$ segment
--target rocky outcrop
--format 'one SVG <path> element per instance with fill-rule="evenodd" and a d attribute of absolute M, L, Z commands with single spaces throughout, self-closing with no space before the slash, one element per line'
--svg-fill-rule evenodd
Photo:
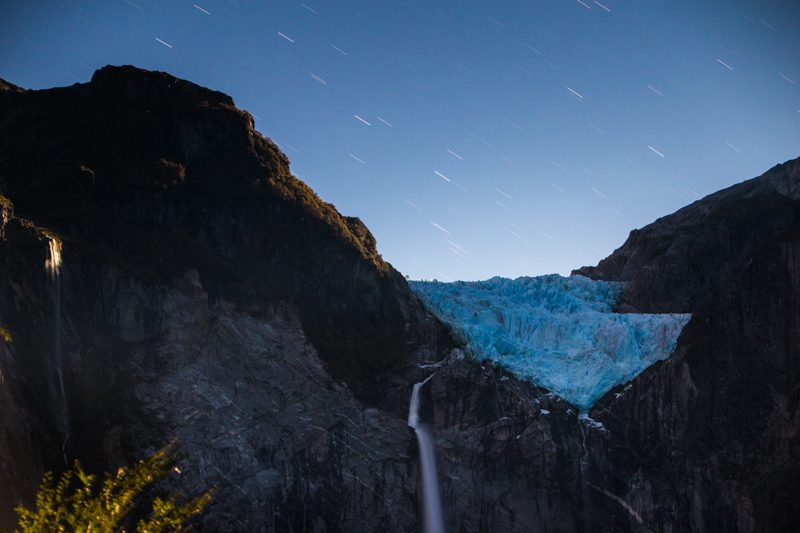
<path fill-rule="evenodd" d="M 625 243 L 595 267 L 583 267 L 572 272 L 596 279 L 627 282 L 620 304 L 620 310 L 639 310 L 645 312 L 690 312 L 719 290 L 724 288 L 747 267 L 756 251 L 780 233 L 798 227 L 797 203 L 800 198 L 800 158 L 776 166 L 761 176 L 719 191 L 631 233 Z"/>

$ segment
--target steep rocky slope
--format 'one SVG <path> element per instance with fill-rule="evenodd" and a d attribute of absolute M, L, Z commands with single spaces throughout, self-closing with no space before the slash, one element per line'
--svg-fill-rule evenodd
<path fill-rule="evenodd" d="M 27 496 L 44 469 L 62 466 L 62 442 L 66 439 L 66 455 L 98 468 L 109 468 L 177 437 L 202 473 L 205 486 L 226 484 L 233 490 L 255 476 L 262 506 L 269 490 L 317 491 L 299 472 L 275 472 L 288 456 L 299 469 L 301 452 L 317 439 L 335 439 L 334 427 L 366 416 L 362 403 L 394 413 L 401 448 L 407 433 L 403 423 L 409 383 L 400 370 L 421 361 L 440 361 L 454 345 L 439 323 L 428 316 L 401 276 L 377 254 L 373 237 L 357 218 L 344 217 L 290 174 L 287 160 L 274 144 L 254 130 L 250 115 L 235 108 L 230 97 L 163 74 L 124 67 L 97 70 L 90 83 L 43 91 L 25 91 L 4 82 L 0 92 L 0 192 L 3 196 L 3 237 L 0 241 L 0 323 L 14 340 L 1 346 L 4 402 L 0 414 L 0 490 L 3 524 L 10 524 L 9 507 L 21 496 Z M 58 294 L 44 268 L 52 239 L 63 243 Z M 316 408 L 320 430 L 309 429 L 301 414 Z M 195 420 L 200 416 L 215 416 L 212 430 Z M 335 415 L 333 397 L 349 405 Z M 65 399 L 54 384 L 63 375 Z M 63 353 L 63 370 L 54 361 L 55 352 Z M 271 501 L 278 507 L 291 494 Z M 347 490 L 319 489 L 336 495 Z M 226 506 L 224 490 L 218 506 Z M 247 439 L 246 451 L 236 448 Z"/>
<path fill-rule="evenodd" d="M 723 289 L 746 268 L 756 252 L 777 235 L 797 226 L 797 202 L 800 198 L 800 161 L 796 159 L 776 166 L 761 176 L 721 190 L 631 233 L 624 244 L 595 267 L 584 267 L 573 272 L 597 279 L 627 282 L 622 298 L 621 309 L 655 312 L 690 312 L 719 289 Z"/>
<path fill-rule="evenodd" d="M 189 494 L 214 488 L 216 497 L 197 527 L 210 531 L 414 531 L 419 529 L 421 504 L 416 442 L 405 418 L 412 384 L 437 372 L 423 392 L 423 421 L 433 421 L 440 432 L 442 488 L 448 524 L 457 530 L 539 528 L 569 531 L 583 523 L 580 476 L 581 436 L 576 411 L 544 391 L 462 357 L 446 328 L 424 310 L 401 276 L 378 256 L 372 236 L 357 219 L 341 216 L 289 173 L 287 158 L 253 128 L 251 118 L 223 95 L 161 73 L 126 67 L 108 67 L 97 71 L 89 83 L 42 91 L 25 91 L 5 82 L 0 93 L 0 188 L 4 227 L 0 241 L 0 324 L 13 338 L 0 344 L 0 528 L 13 525 L 12 506 L 29 500 L 42 473 L 77 458 L 92 470 L 110 470 L 178 439 L 180 472 L 157 489 L 173 487 Z M 58 277 L 50 271 L 53 247 L 60 249 Z"/>
<path fill-rule="evenodd" d="M 12 505 L 30 499 L 42 472 L 79 457 L 91 470 L 111 470 L 177 438 L 180 470 L 156 490 L 174 488 L 189 493 L 216 488 L 214 501 L 196 527 L 206 531 L 418 531 L 421 524 L 417 445 L 405 418 L 412 384 L 436 373 L 422 391 L 422 419 L 435 425 L 445 519 L 451 531 L 773 530 L 796 525 L 798 490 L 798 238 L 797 162 L 790 162 L 750 184 L 753 192 L 708 205 L 703 214 L 680 215 L 652 237 L 623 245 L 627 261 L 612 258 L 586 273 L 596 278 L 630 280 L 623 307 L 693 313 L 673 356 L 603 398 L 587 418 L 561 399 L 490 365 L 465 358 L 446 328 L 425 310 L 400 275 L 379 257 L 371 234 L 357 219 L 342 216 L 291 175 L 286 158 L 226 96 L 164 74 L 127 67 L 105 67 L 88 84 L 31 92 L 0 82 L 0 325 L 12 338 L 0 341 L 0 529 L 13 525 Z M 688 263 L 699 281 L 680 285 L 681 271 Z M 61 243 L 58 276 L 49 266 Z M 692 254 L 699 238 L 707 254 Z"/>
<path fill-rule="evenodd" d="M 624 245 L 597 266 L 576 271 L 596 278 L 627 281 L 621 307 L 659 311 L 693 312 L 693 318 L 682 333 L 676 352 L 668 361 L 656 364 L 623 389 L 610 392 L 591 413 L 614 435 L 594 457 L 629 500 L 659 502 L 659 506 L 642 514 L 655 530 L 671 528 L 698 531 L 796 531 L 800 517 L 800 337 L 800 158 L 774 167 L 762 176 L 716 193 L 632 233 Z"/>
<path fill-rule="evenodd" d="M 230 97 L 163 74 L 122 67 L 97 70 L 90 83 L 43 91 L 6 90 L 2 111 L 0 189 L 14 204 L 17 214 L 53 231 L 79 249 L 91 248 L 91 253 L 111 261 L 125 261 L 125 269 L 154 282 L 181 277 L 188 269 L 196 269 L 211 295 L 254 310 L 265 301 L 290 300 L 296 304 L 303 323 L 336 378 L 346 382 L 360 394 L 374 394 L 376 370 L 400 357 L 424 339 L 408 337 L 399 348 L 384 339 L 436 331 L 427 325 L 416 299 L 407 291 L 403 277 L 383 261 L 376 251 L 374 238 L 357 218 L 344 217 L 289 173 L 289 162 L 274 144 L 254 130 L 251 115 L 235 108 Z"/>

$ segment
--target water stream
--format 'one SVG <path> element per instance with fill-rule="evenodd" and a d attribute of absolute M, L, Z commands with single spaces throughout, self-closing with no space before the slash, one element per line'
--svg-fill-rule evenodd
<path fill-rule="evenodd" d="M 420 422 L 419 413 L 419 392 L 423 385 L 432 378 L 433 374 L 421 382 L 414 384 L 412 391 L 409 408 L 408 425 L 415 430 L 420 452 L 421 471 L 423 487 L 424 533 L 445 533 L 443 514 L 439 490 L 435 458 L 435 448 L 431 431 L 428 425 Z"/>
<path fill-rule="evenodd" d="M 64 378 L 64 368 L 61 333 L 61 298 L 60 277 L 62 250 L 61 241 L 54 237 L 49 236 L 49 249 L 50 257 L 45 262 L 45 268 L 49 275 L 51 282 L 54 329 L 53 347 L 50 365 L 54 391 L 56 398 L 55 412 L 59 423 L 62 435 L 62 453 L 66 467 L 68 465 L 68 457 L 67 450 L 70 436 L 69 425 L 69 416 Z"/>

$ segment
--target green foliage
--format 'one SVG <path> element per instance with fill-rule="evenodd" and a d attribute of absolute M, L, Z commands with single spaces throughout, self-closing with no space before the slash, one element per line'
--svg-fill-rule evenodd
<path fill-rule="evenodd" d="M 169 449 L 165 448 L 129 468 L 121 468 L 114 474 L 107 474 L 101 484 L 97 483 L 96 476 L 87 474 L 76 460 L 72 469 L 65 472 L 56 484 L 51 472 L 45 474 L 36 497 L 35 508 L 31 510 L 22 506 L 15 508 L 19 518 L 17 533 L 68 532 L 107 533 L 124 531 L 131 521 L 131 511 L 141 509 L 139 499 L 145 489 L 156 480 L 166 475 L 172 462 Z M 190 518 L 200 513 L 211 500 L 211 495 L 207 493 L 180 505 L 172 498 L 165 500 L 158 498 L 153 499 L 151 516 L 139 520 L 135 530 L 141 533 L 155 533 L 184 531 Z"/>
<path fill-rule="evenodd" d="M 0 327 L 0 340 L 1 340 L 6 343 L 11 343 L 12 341 L 12 337 L 10 333 L 5 329 L 2 327 Z"/>

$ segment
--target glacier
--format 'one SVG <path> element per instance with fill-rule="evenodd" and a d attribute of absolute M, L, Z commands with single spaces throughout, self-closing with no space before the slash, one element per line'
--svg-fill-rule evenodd
<path fill-rule="evenodd" d="M 551 275 L 510 279 L 497 277 L 483 281 L 469 282 L 409 281 L 410 286 L 432 312 L 453 328 L 456 334 L 462 337 L 469 352 L 476 358 L 487 358 L 516 375 L 548 390 L 585 412 L 603 395 L 614 386 L 631 380 L 654 362 L 668 358 L 676 346 L 678 336 L 690 318 L 691 314 L 642 314 L 613 312 L 624 284 L 620 282 L 597 281 L 578 275 L 567 276 Z"/>

